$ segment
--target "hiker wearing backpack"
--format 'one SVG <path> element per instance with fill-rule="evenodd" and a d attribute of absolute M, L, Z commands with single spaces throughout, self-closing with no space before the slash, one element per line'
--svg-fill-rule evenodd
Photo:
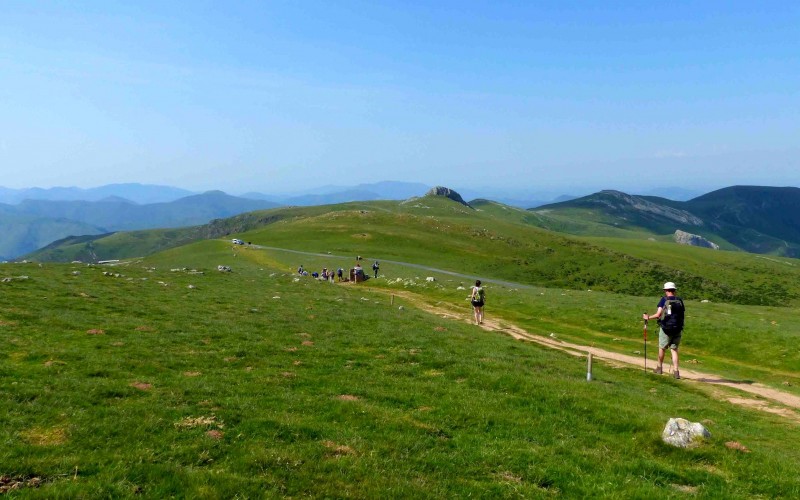
<path fill-rule="evenodd" d="M 665 294 L 659 302 L 657 312 L 653 315 L 643 314 L 643 320 L 657 319 L 660 327 L 659 336 L 659 345 L 658 364 L 653 372 L 657 374 L 663 374 L 663 361 L 666 349 L 670 348 L 674 370 L 673 377 L 680 380 L 678 350 L 684 325 L 685 307 L 681 298 L 676 296 L 676 285 L 672 282 L 668 282 L 663 285 Z"/>
<path fill-rule="evenodd" d="M 474 317 L 476 324 L 483 324 L 483 309 L 485 302 L 485 292 L 480 280 L 476 280 L 475 286 L 473 288 L 469 298 L 474 309 Z"/>

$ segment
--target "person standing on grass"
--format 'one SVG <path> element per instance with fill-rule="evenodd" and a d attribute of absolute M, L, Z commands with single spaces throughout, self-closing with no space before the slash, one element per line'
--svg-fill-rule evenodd
<path fill-rule="evenodd" d="M 372 268 L 374 272 L 374 277 L 377 278 L 378 276 L 379 266 L 379 262 L 377 261 L 375 261 L 372 267 Z"/>
<path fill-rule="evenodd" d="M 485 292 L 480 280 L 476 280 L 475 285 L 472 289 L 470 300 L 474 310 L 474 317 L 476 324 L 483 324 L 483 309 L 485 302 Z"/>
<path fill-rule="evenodd" d="M 653 315 L 643 314 L 643 320 L 658 319 L 659 328 L 659 345 L 658 364 L 653 373 L 663 374 L 663 361 L 666 349 L 670 348 L 674 370 L 673 377 L 680 380 L 678 349 L 681 341 L 682 333 L 684 327 L 685 307 L 681 298 L 676 296 L 676 285 L 672 282 L 668 282 L 664 284 L 664 295 L 658 303 L 657 312 Z"/>

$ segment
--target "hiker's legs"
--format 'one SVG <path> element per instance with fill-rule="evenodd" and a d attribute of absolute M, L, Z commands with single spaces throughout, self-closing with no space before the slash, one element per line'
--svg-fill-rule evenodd
<path fill-rule="evenodd" d="M 483 308 L 482 306 L 476 309 L 478 309 L 478 323 L 481 324 L 483 323 Z"/>
<path fill-rule="evenodd" d="M 677 372 L 679 369 L 679 360 L 678 349 L 676 348 L 672 348 L 671 351 L 672 362 L 674 371 Z"/>

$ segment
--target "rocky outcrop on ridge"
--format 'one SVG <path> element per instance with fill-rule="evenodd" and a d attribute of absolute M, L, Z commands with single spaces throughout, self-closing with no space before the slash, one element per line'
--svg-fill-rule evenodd
<path fill-rule="evenodd" d="M 468 203 L 464 201 L 460 194 L 453 190 L 449 188 L 441 186 L 437 186 L 430 189 L 426 194 L 426 196 L 442 196 L 464 205 L 468 207 L 472 208 Z"/>
<path fill-rule="evenodd" d="M 700 226 L 704 225 L 703 220 L 687 211 L 652 202 L 639 196 L 633 196 L 619 191 L 605 190 L 599 193 L 606 196 L 602 198 L 598 198 L 597 202 L 604 204 L 611 208 L 620 209 L 623 205 L 642 212 L 649 213 L 660 216 L 679 223 L 695 226 Z"/>
<path fill-rule="evenodd" d="M 681 230 L 676 230 L 674 234 L 674 239 L 676 243 L 686 245 L 708 248 L 719 250 L 720 246 L 708 240 L 701 236 L 685 232 Z"/>

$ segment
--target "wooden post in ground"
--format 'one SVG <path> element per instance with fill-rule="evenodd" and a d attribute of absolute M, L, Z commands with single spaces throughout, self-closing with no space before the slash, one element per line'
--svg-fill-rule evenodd
<path fill-rule="evenodd" d="M 592 359 L 593 357 L 592 353 L 588 353 L 588 358 L 587 377 L 587 381 L 591 381 L 592 379 Z"/>
<path fill-rule="evenodd" d="M 391 294 L 391 300 L 390 305 L 393 306 L 394 304 L 394 294 Z"/>

